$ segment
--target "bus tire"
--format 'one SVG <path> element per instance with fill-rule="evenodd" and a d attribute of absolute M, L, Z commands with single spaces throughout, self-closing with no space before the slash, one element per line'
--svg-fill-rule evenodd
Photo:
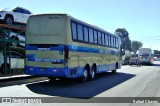
<path fill-rule="evenodd" d="M 89 74 L 89 70 L 86 66 L 83 71 L 83 75 L 80 79 L 81 82 L 86 82 L 88 79 Z"/>
<path fill-rule="evenodd" d="M 92 66 L 91 72 L 90 72 L 89 76 L 89 80 L 94 80 L 96 75 L 96 66 Z"/>

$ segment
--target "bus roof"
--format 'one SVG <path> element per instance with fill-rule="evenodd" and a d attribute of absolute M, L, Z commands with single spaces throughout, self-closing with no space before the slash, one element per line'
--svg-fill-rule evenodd
<path fill-rule="evenodd" d="M 43 16 L 48 15 L 65 15 L 71 19 L 80 23 L 88 26 L 96 29 L 108 34 L 114 36 L 115 37 L 119 37 L 119 36 L 111 33 L 95 25 L 92 25 L 78 19 L 77 19 L 70 15 L 65 13 L 48 13 L 44 14 L 38 14 L 30 16 L 31 17 L 37 16 L 41 16 L 45 15 Z"/>

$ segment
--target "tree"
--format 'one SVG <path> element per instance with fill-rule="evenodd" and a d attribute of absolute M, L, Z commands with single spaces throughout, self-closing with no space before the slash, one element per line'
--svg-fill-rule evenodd
<path fill-rule="evenodd" d="M 129 35 L 128 31 L 124 28 L 119 28 L 115 30 L 115 34 L 116 34 L 121 38 L 122 42 L 121 49 L 127 50 L 131 51 L 132 50 L 131 47 L 131 40 L 129 39 Z"/>
<path fill-rule="evenodd" d="M 132 45 L 132 50 L 134 53 L 135 55 L 136 53 L 139 49 L 140 48 L 143 46 L 143 43 L 139 41 L 137 41 L 133 40 L 135 41 L 132 41 L 131 47 Z"/>
<path fill-rule="evenodd" d="M 154 50 L 154 54 L 160 54 L 160 51 L 156 50 Z"/>
<path fill-rule="evenodd" d="M 160 55 L 160 51 L 158 50 L 154 50 L 154 56 L 155 56 L 159 57 Z"/>

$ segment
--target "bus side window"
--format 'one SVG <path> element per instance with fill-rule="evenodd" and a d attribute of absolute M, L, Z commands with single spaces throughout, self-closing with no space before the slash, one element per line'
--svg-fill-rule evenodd
<path fill-rule="evenodd" d="M 118 49 L 118 38 L 116 38 L 116 46 Z"/>
<path fill-rule="evenodd" d="M 72 36 L 73 40 L 77 40 L 77 30 L 75 22 L 74 24 L 73 22 L 71 26 L 72 30 Z"/>
<path fill-rule="evenodd" d="M 116 48 L 118 48 L 118 45 L 117 47 L 118 43 L 117 38 L 116 39 Z"/>
<path fill-rule="evenodd" d="M 110 40 L 111 44 L 110 42 L 111 46 L 112 48 L 113 46 L 113 37 L 111 35 Z"/>
<path fill-rule="evenodd" d="M 97 44 L 97 31 L 94 30 L 94 43 Z"/>
<path fill-rule="evenodd" d="M 108 40 L 109 36 L 106 34 L 105 35 L 105 40 L 106 44 L 105 42 L 106 46 L 109 46 L 109 38 Z"/>
<path fill-rule="evenodd" d="M 84 27 L 84 41 L 87 42 L 89 41 L 88 34 L 88 28 L 86 27 Z"/>
<path fill-rule="evenodd" d="M 90 28 L 89 31 L 89 42 L 92 43 L 93 43 L 93 29 Z"/>
<path fill-rule="evenodd" d="M 111 36 L 109 34 L 108 39 L 108 43 L 110 47 L 111 45 Z"/>
<path fill-rule="evenodd" d="M 102 35 L 102 45 L 105 45 L 105 36 L 103 32 Z"/>
<path fill-rule="evenodd" d="M 113 37 L 113 47 L 116 47 L 116 39 L 117 38 Z"/>
<path fill-rule="evenodd" d="M 102 37 L 101 32 L 98 32 L 98 44 L 100 44 L 101 46 L 102 42 Z"/>
<path fill-rule="evenodd" d="M 79 41 L 83 41 L 83 30 L 82 25 L 77 24 L 79 25 L 77 25 L 78 31 L 78 39 Z"/>

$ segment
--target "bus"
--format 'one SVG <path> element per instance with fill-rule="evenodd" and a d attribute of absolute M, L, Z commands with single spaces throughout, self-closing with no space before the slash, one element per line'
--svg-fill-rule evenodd
<path fill-rule="evenodd" d="M 154 62 L 154 51 L 150 48 L 140 48 L 138 52 L 138 56 L 142 64 L 147 64 L 152 65 Z"/>
<path fill-rule="evenodd" d="M 95 79 L 96 74 L 108 71 L 112 71 L 112 73 L 116 73 L 116 69 L 121 68 L 120 53 L 120 48 L 121 42 L 120 38 L 116 35 L 110 33 L 94 25 L 88 24 L 73 17 L 67 14 L 37 14 L 39 15 L 34 15 L 30 17 L 27 23 L 26 32 L 26 39 L 25 52 L 26 56 L 25 61 L 25 74 L 43 76 L 47 76 L 50 80 L 54 80 L 57 78 L 77 78 L 83 81 L 91 80 Z"/>

